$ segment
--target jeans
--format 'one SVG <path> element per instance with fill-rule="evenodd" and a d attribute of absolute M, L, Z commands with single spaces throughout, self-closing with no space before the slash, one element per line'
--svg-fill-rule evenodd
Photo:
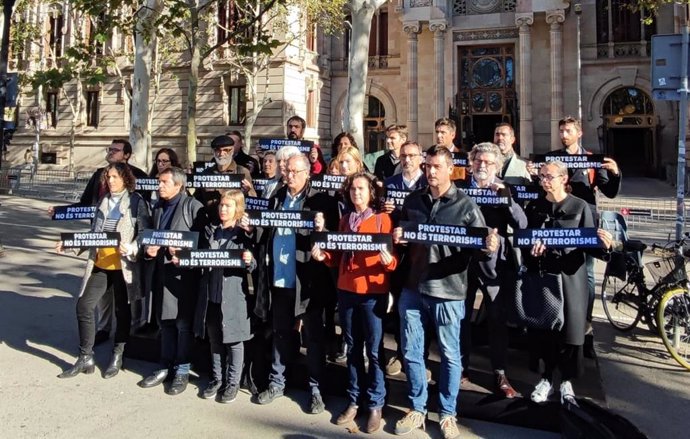
<path fill-rule="evenodd" d="M 460 323 L 465 313 L 465 300 L 450 300 L 431 297 L 409 289 L 404 288 L 400 297 L 399 308 L 401 323 L 402 350 L 404 355 L 408 386 L 408 396 L 413 410 L 426 414 L 428 394 L 424 356 L 424 335 L 430 325 L 436 330 L 441 361 L 438 386 L 439 392 L 439 409 L 441 418 L 448 416 L 455 416 L 462 369 L 460 355 Z"/>
<path fill-rule="evenodd" d="M 131 314 L 126 284 L 121 270 L 103 270 L 95 266 L 86 284 L 83 295 L 78 299 L 76 307 L 80 341 L 80 353 L 84 355 L 90 355 L 93 351 L 96 329 L 94 312 L 97 305 L 108 289 L 112 288 L 115 300 L 115 314 L 117 321 L 115 337 L 115 343 L 126 343 L 129 338 L 131 319 Z"/>
<path fill-rule="evenodd" d="M 588 294 L 587 321 L 591 323 L 592 319 L 593 308 L 595 297 L 595 281 L 594 266 L 595 258 L 587 254 L 585 256 L 586 260 L 587 280 Z"/>
<path fill-rule="evenodd" d="M 206 322 L 207 330 L 210 344 L 212 372 L 212 379 L 222 382 L 229 388 L 234 386 L 238 387 L 240 383 L 244 358 L 244 342 L 227 343 L 223 343 L 222 322 L 222 315 L 220 304 L 212 303 L 208 303 Z"/>
<path fill-rule="evenodd" d="M 383 319 L 386 313 L 388 299 L 387 294 L 359 294 L 338 290 L 338 307 L 344 338 L 347 348 L 347 366 L 349 377 L 347 392 L 350 404 L 358 405 L 360 396 L 360 384 L 367 383 L 367 406 L 372 409 L 384 406 L 386 393 L 383 366 Z M 368 369 L 365 374 L 363 350 L 365 346 L 369 365 Z"/>

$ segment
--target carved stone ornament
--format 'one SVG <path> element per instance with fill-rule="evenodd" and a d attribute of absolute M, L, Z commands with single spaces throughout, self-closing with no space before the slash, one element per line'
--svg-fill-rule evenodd
<path fill-rule="evenodd" d="M 453 41 L 468 41 L 489 40 L 512 39 L 518 38 L 518 28 L 504 28 L 502 29 L 488 29 L 458 32 L 454 32 Z"/>
<path fill-rule="evenodd" d="M 483 14 L 497 12 L 501 12 L 502 0 L 467 0 L 466 5 L 469 13 L 478 14 Z"/>
<path fill-rule="evenodd" d="M 431 6 L 432 2 L 431 0 L 411 0 L 410 5 L 412 7 L 426 7 Z"/>
<path fill-rule="evenodd" d="M 518 13 L 515 17 L 515 22 L 516 26 L 520 27 L 523 26 L 532 26 L 534 22 L 534 17 L 533 13 Z"/>
<path fill-rule="evenodd" d="M 441 21 L 443 22 L 430 22 L 429 25 L 429 29 L 431 32 L 438 33 L 442 33 L 446 31 L 448 27 L 446 21 Z"/>
<path fill-rule="evenodd" d="M 546 22 L 551 25 L 563 23 L 565 20 L 565 12 L 562 8 L 557 10 L 551 10 L 546 12 Z"/>
<path fill-rule="evenodd" d="M 420 31 L 420 23 L 415 21 L 416 22 L 407 22 L 403 23 L 403 30 L 406 34 L 410 35 L 411 34 L 418 34 Z"/>

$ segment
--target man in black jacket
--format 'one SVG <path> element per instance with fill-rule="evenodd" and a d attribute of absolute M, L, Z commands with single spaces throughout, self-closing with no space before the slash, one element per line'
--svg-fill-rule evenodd
<path fill-rule="evenodd" d="M 495 268 L 499 240 L 496 230 L 492 230 L 486 238 L 484 250 L 477 250 L 433 244 L 411 243 L 407 246 L 405 260 L 408 268 L 399 303 L 399 310 L 401 322 L 402 345 L 408 382 L 408 395 L 412 409 L 395 425 L 396 434 L 406 434 L 424 425 L 427 411 L 427 384 L 424 357 L 424 336 L 426 328 L 433 327 L 437 336 L 441 359 L 440 376 L 438 380 L 440 423 L 444 438 L 453 438 L 459 435 L 456 418 L 456 408 L 461 376 L 460 345 L 460 324 L 465 312 L 465 301 L 468 285 L 467 272 L 476 257 L 484 272 L 492 272 Z M 429 187 L 411 193 L 404 202 L 400 221 L 409 221 L 416 224 L 439 224 L 472 227 L 487 227 L 478 206 L 452 183 L 453 157 L 446 147 L 432 146 L 426 153 L 426 175 Z M 393 236 L 394 243 L 402 243 L 402 228 L 395 228 Z"/>
<path fill-rule="evenodd" d="M 386 128 L 386 144 L 388 152 L 377 159 L 375 164 L 374 171 L 375 176 L 382 182 L 389 177 L 393 176 L 396 172 L 396 170 L 401 171 L 400 160 L 400 154 L 401 146 L 407 141 L 408 135 L 407 125 L 391 125 Z"/>
<path fill-rule="evenodd" d="M 242 133 L 236 130 L 226 133 L 234 142 L 234 161 L 241 166 L 245 167 L 250 173 L 252 178 L 260 178 L 261 174 L 261 168 L 257 160 L 244 152 L 243 148 L 244 146 Z"/>
<path fill-rule="evenodd" d="M 161 341 L 160 368 L 137 384 L 144 389 L 160 385 L 167 377 L 171 370 L 175 375 L 171 385 L 165 392 L 170 395 L 181 394 L 187 387 L 190 368 L 191 352 L 193 341 L 193 322 L 197 296 L 199 279 L 198 270 L 181 268 L 175 263 L 177 248 L 150 245 L 145 247 L 147 271 L 154 271 L 151 275 L 154 308 L 161 333 Z M 204 229 L 207 223 L 205 212 L 200 202 L 186 195 L 186 174 L 179 168 L 169 168 L 159 173 L 159 200 L 153 210 L 153 225 L 156 230 L 195 231 L 200 233 L 199 240 L 204 238 Z M 199 242 L 199 248 L 205 248 L 204 242 Z"/>
<path fill-rule="evenodd" d="M 272 362 L 268 388 L 257 396 L 256 403 L 264 405 L 284 395 L 286 366 L 294 351 L 294 345 L 299 327 L 304 323 L 307 345 L 307 361 L 311 398 L 308 413 L 315 414 L 323 412 L 325 407 L 319 389 L 325 361 L 323 312 L 327 293 L 334 294 L 334 288 L 329 270 L 325 265 L 312 260 L 311 253 L 310 230 L 289 228 L 260 229 L 259 248 L 259 275 L 255 313 L 262 320 L 271 322 L 273 331 Z M 286 168 L 286 182 L 270 200 L 270 208 L 274 210 L 307 211 L 318 211 L 319 220 L 325 220 L 327 230 L 337 230 L 339 218 L 337 204 L 334 198 L 323 192 L 312 190 L 309 184 L 310 163 L 304 153 L 289 157 Z"/>

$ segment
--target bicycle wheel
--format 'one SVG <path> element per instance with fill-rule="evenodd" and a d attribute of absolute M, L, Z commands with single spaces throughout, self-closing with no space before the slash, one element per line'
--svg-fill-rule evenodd
<path fill-rule="evenodd" d="M 617 329 L 623 331 L 627 331 L 635 327 L 641 318 L 640 305 L 641 298 L 640 293 L 636 284 L 632 282 L 625 282 L 614 276 L 606 275 L 602 283 L 601 298 L 603 305 L 604 311 L 610 323 Z"/>
<path fill-rule="evenodd" d="M 657 315 L 657 323 L 661 337 L 666 348 L 673 358 L 686 369 L 690 370 L 690 293 L 684 289 L 678 288 L 667 291 L 661 300 Z"/>

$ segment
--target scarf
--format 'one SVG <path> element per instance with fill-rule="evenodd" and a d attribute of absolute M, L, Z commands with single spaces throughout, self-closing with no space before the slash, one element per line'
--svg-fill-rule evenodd
<path fill-rule="evenodd" d="M 374 215 L 374 211 L 369 207 L 360 213 L 354 211 L 350 212 L 348 219 L 348 224 L 350 231 L 354 232 L 358 232 L 361 225 L 365 220 Z M 354 270 L 354 257 L 355 253 L 353 251 L 349 251 L 344 253 L 345 261 L 348 272 Z"/>

